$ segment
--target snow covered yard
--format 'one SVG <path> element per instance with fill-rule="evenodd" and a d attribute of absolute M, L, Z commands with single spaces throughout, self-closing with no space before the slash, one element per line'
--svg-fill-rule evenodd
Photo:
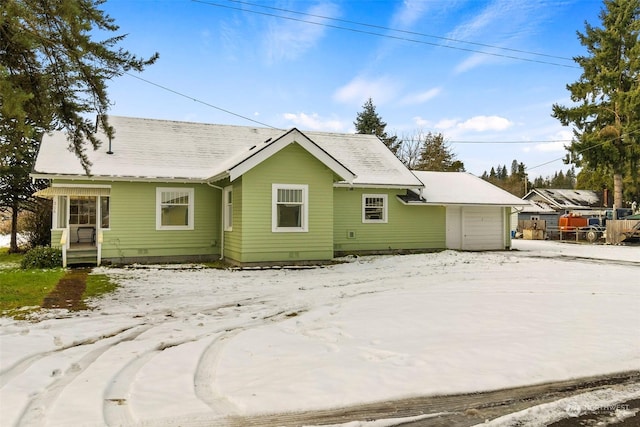
<path fill-rule="evenodd" d="M 97 302 L 95 311 L 70 313 L 53 310 L 34 323 L 0 318 L 0 425 L 75 425 L 199 425 L 223 421 L 228 416 L 320 409 L 413 396 L 480 391 L 593 375 L 640 369 L 640 247 L 587 246 L 533 241 L 515 241 L 517 251 L 485 253 L 442 252 L 430 254 L 354 258 L 341 265 L 301 270 L 214 270 L 171 265 L 129 269 L 103 268 L 95 270 L 113 276 L 122 284 L 117 292 Z"/>

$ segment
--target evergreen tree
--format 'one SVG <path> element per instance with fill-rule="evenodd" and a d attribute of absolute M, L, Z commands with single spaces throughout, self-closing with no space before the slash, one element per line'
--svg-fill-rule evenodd
<path fill-rule="evenodd" d="M 430 132 L 425 135 L 418 161 L 414 169 L 418 170 L 458 172 L 464 171 L 464 165 L 461 161 L 457 160 L 455 155 L 451 150 L 444 137 L 441 133 L 435 134 Z"/>
<path fill-rule="evenodd" d="M 640 162 L 640 0 L 604 0 L 604 7 L 600 12 L 601 29 L 585 23 L 585 33 L 578 32 L 580 43 L 587 48 L 588 55 L 574 58 L 583 70 L 580 80 L 567 86 L 575 106 L 569 107 L 553 104 L 553 116 L 566 126 L 574 125 L 574 139 L 568 149 L 579 166 L 588 169 L 605 171 L 613 175 L 614 187 L 614 207 L 622 207 L 623 197 L 623 181 L 626 173 L 631 173 L 635 182 Z"/>
<path fill-rule="evenodd" d="M 51 130 L 67 130 L 70 149 L 77 155 L 88 174 L 90 165 L 85 152 L 85 141 L 89 141 L 93 149 L 97 148 L 101 142 L 94 135 L 96 114 L 107 133 L 111 131 L 106 115 L 110 103 L 107 93 L 107 81 L 132 70 L 141 71 L 156 60 L 159 55 L 155 54 L 148 59 L 142 59 L 117 46 L 126 36 L 118 35 L 99 41 L 91 40 L 96 34 L 117 32 L 118 27 L 111 18 L 98 8 L 105 0 L 3 0 L 0 4 L 0 186 L 0 208 L 11 208 L 16 216 L 19 210 L 25 207 L 32 188 L 28 175 L 33 165 L 40 135 Z M 10 251 L 17 250 L 13 232 Z"/>
<path fill-rule="evenodd" d="M 365 103 L 361 112 L 357 113 L 357 117 L 354 123 L 356 129 L 356 133 L 361 134 L 366 134 L 375 135 L 384 142 L 384 143 L 395 155 L 400 147 L 400 142 L 396 136 L 389 136 L 385 130 L 387 125 L 378 114 L 371 98 L 369 98 Z"/>

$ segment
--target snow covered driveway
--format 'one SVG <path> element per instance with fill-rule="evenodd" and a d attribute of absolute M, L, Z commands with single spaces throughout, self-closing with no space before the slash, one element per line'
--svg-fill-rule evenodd
<path fill-rule="evenodd" d="M 132 269 L 99 268 L 94 271 L 111 275 L 122 285 L 117 292 L 99 301 L 94 311 L 70 313 L 55 310 L 36 323 L 0 318 L 0 422 L 2 426 L 145 425 L 211 425 L 230 416 L 320 409 L 413 396 L 480 391 L 593 375 L 640 369 L 640 247 L 581 246 L 546 242 L 515 241 L 518 251 L 486 253 L 446 252 L 403 256 L 362 257 L 329 267 L 295 270 L 217 270 L 168 266 Z"/>

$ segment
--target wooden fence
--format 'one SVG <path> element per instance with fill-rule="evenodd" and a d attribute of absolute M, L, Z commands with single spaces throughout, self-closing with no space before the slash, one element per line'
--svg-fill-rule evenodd
<path fill-rule="evenodd" d="M 640 220 L 626 220 L 608 220 L 606 224 L 606 244 L 619 244 L 629 238 L 636 237 L 640 237 Z"/>

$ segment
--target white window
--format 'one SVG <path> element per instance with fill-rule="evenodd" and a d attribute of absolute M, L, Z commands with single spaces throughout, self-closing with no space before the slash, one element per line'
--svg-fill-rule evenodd
<path fill-rule="evenodd" d="M 280 184 L 272 184 L 272 232 L 308 232 L 308 185 Z"/>
<path fill-rule="evenodd" d="M 191 188 L 156 188 L 156 230 L 192 230 L 194 227 L 194 190 Z"/>
<path fill-rule="evenodd" d="M 223 216 L 224 214 L 224 231 L 232 231 L 233 221 L 233 195 L 232 186 L 224 187 L 223 195 L 223 199 L 224 199 L 223 203 L 224 209 Z"/>
<path fill-rule="evenodd" d="M 74 225 L 96 225 L 96 197 L 72 196 L 69 202 L 69 224 Z"/>
<path fill-rule="evenodd" d="M 387 223 L 387 194 L 363 194 L 362 201 L 362 223 Z"/>
<path fill-rule="evenodd" d="M 100 210 L 100 227 L 103 229 L 110 229 L 110 197 L 106 196 L 100 196 L 100 202 L 99 206 Z"/>
<path fill-rule="evenodd" d="M 53 216 L 52 214 L 53 229 L 63 229 L 67 228 L 67 203 L 68 199 L 67 196 L 56 196 L 53 200 Z"/>

